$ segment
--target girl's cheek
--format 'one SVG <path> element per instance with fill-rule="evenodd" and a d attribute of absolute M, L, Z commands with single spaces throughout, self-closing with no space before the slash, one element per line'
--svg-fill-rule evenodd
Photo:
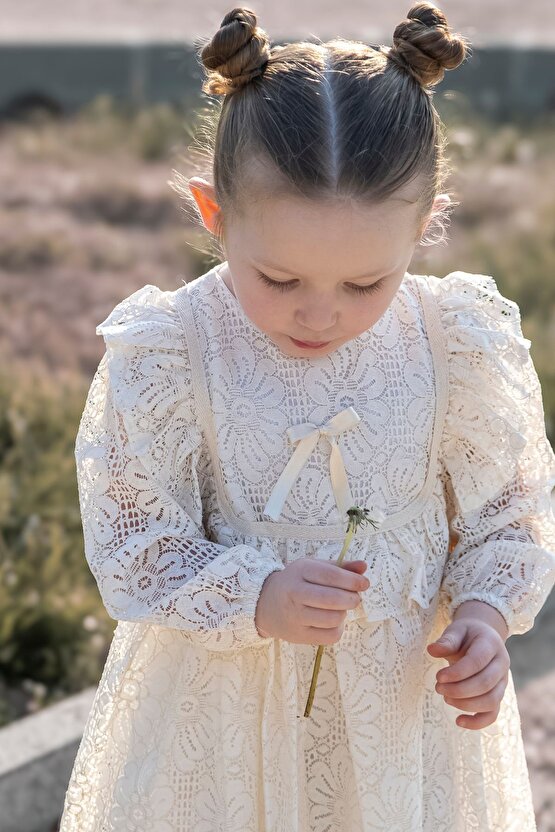
<path fill-rule="evenodd" d="M 262 322 L 267 318 L 271 317 L 273 313 L 274 305 L 271 301 L 271 298 L 264 297 L 259 291 L 255 292 L 247 292 L 239 298 L 240 303 L 247 315 L 252 320 L 256 320 Z"/>
<path fill-rule="evenodd" d="M 370 304 L 363 301 L 359 303 L 358 308 L 352 309 L 349 324 L 350 322 L 352 328 L 364 332 L 376 323 L 383 313 L 381 309 L 377 311 L 375 305 L 374 307 Z"/>

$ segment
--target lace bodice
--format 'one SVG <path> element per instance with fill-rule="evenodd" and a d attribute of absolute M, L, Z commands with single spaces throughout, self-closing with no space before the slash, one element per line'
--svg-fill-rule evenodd
<path fill-rule="evenodd" d="M 499 293 L 492 277 L 455 272 L 443 277 L 407 275 L 391 306 L 370 330 L 326 356 L 314 359 L 290 358 L 252 324 L 216 269 L 171 293 L 148 284 L 121 302 L 97 329 L 108 347 L 92 383 L 82 418 L 76 448 L 87 557 L 109 612 L 116 618 L 157 622 L 187 630 L 213 646 L 250 643 L 261 638 L 252 620 L 263 578 L 295 557 L 322 552 L 345 536 L 344 501 L 368 507 L 380 528 L 359 533 L 351 558 L 372 558 L 367 574 L 373 586 L 363 596 L 362 607 L 348 615 L 393 616 L 412 599 L 426 606 L 440 590 L 451 611 L 469 597 L 485 599 L 503 613 L 512 633 L 529 630 L 554 581 L 555 528 L 549 495 L 555 481 L 555 458 L 546 437 L 540 386 L 529 353 L 530 342 L 522 336 L 518 307 Z M 330 441 L 321 428 L 337 419 L 348 420 Z M 448 542 L 458 537 L 459 543 L 447 560 Z"/>

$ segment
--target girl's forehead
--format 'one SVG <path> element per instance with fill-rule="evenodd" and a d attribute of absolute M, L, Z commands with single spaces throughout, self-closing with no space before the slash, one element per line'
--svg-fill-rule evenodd
<path fill-rule="evenodd" d="M 254 203 L 226 228 L 228 240 L 240 243 L 250 249 L 263 251 L 268 258 L 275 257 L 277 263 L 283 263 L 284 259 L 294 260 L 294 251 L 303 252 L 316 248 L 332 249 L 337 246 L 360 251 L 361 256 L 377 251 L 385 251 L 392 246 L 398 248 L 414 240 L 419 205 L 396 198 L 391 198 L 375 205 L 346 200 L 329 201 L 303 200 L 293 197 L 281 197 L 274 200 L 268 199 Z"/>
<path fill-rule="evenodd" d="M 273 186 L 266 173 L 262 182 L 258 178 L 254 179 L 251 171 L 240 199 L 240 211 L 229 211 L 231 224 L 243 225 L 251 227 L 272 225 L 278 223 L 284 226 L 301 224 L 308 226 L 324 222 L 330 227 L 348 222 L 355 231 L 358 225 L 367 227 L 368 223 L 409 222 L 418 214 L 424 184 L 421 177 L 416 177 L 413 181 L 402 186 L 385 199 L 374 200 L 370 197 L 363 200 L 352 195 L 317 194 L 309 197 L 288 190 L 279 180 Z"/>

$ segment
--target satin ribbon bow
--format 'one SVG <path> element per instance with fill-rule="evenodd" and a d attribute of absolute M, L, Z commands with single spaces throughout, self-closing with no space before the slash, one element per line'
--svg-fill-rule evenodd
<path fill-rule="evenodd" d="M 331 445 L 330 466 L 330 476 L 335 497 L 340 513 L 344 516 L 353 503 L 341 452 L 334 437 L 340 433 L 355 426 L 361 419 L 352 406 L 338 413 L 321 427 L 309 422 L 291 426 L 286 430 L 291 443 L 298 443 L 296 449 L 276 483 L 263 512 L 275 521 L 279 516 L 286 498 L 300 471 L 309 457 L 321 436 L 325 436 Z"/>

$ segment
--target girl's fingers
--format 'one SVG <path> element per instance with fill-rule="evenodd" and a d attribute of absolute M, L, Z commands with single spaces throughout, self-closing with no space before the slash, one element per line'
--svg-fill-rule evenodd
<path fill-rule="evenodd" d="M 464 656 L 453 664 L 448 668 L 444 668 L 438 672 L 437 677 L 440 683 L 446 682 L 449 683 L 458 682 L 474 676 L 488 666 L 498 653 L 498 645 L 496 645 L 489 639 L 485 637 L 477 636 L 468 648 Z M 477 691 L 470 690 L 468 696 Z"/>
<path fill-rule="evenodd" d="M 368 566 L 368 563 L 362 560 L 357 560 L 355 561 L 343 561 L 340 565 L 341 567 L 361 574 L 365 571 Z M 337 561 L 333 561 L 334 562 L 337 566 Z"/>
<path fill-rule="evenodd" d="M 435 688 L 437 693 L 448 697 L 452 699 L 466 699 L 488 693 L 498 684 L 499 680 L 507 678 L 508 669 L 507 664 L 499 657 L 497 657 L 479 672 L 461 681 L 437 683 Z M 449 670 L 455 670 L 453 665 Z"/>
<path fill-rule="evenodd" d="M 474 715 L 465 714 L 461 715 L 456 718 L 456 724 L 461 727 L 474 730 L 480 729 L 488 726 L 496 721 L 498 714 L 498 710 L 481 713 L 478 713 Z"/>
<path fill-rule="evenodd" d="M 460 710 L 474 713 L 477 712 L 487 712 L 498 705 L 501 701 L 507 684 L 508 679 L 501 679 L 492 689 L 483 695 L 467 698 L 455 698 L 444 696 L 445 702 Z"/>

